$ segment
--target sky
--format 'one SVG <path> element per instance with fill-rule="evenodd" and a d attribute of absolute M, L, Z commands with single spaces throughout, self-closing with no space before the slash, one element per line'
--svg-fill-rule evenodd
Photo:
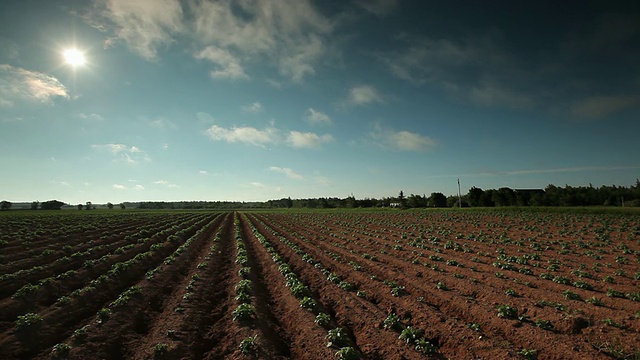
<path fill-rule="evenodd" d="M 634 185 L 640 174 L 640 5 L 633 1 L 494 1 L 348 0 L 324 1 L 296 0 L 44 0 L 2 1 L 0 10 L 0 198 L 14 202 L 56 199 L 70 204 L 139 201 L 220 200 L 259 201 L 284 198 L 332 197 L 381 198 L 405 194 L 456 193 L 459 178 L 463 195 L 473 186 L 485 189 L 560 186 Z M 64 52 L 75 49 L 83 59 L 67 59 Z"/>

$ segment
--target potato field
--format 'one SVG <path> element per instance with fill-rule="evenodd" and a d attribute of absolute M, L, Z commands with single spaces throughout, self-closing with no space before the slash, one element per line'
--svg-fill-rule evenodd
<path fill-rule="evenodd" d="M 613 212 L 451 209 L 447 210 L 205 211 L 8 211 L 0 214 L 0 358 L 5 359 L 491 359 L 640 359 L 640 217 L 637 212 Z"/>

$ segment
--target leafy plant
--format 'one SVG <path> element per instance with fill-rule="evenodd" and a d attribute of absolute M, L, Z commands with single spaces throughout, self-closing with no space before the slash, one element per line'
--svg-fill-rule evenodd
<path fill-rule="evenodd" d="M 421 339 L 416 340 L 415 350 L 423 354 L 432 354 L 437 352 L 438 348 L 427 340 L 423 338 L 419 338 Z"/>
<path fill-rule="evenodd" d="M 562 292 L 562 295 L 566 298 L 570 300 L 581 300 L 581 296 L 578 294 L 569 290 L 566 290 Z"/>
<path fill-rule="evenodd" d="M 604 306 L 604 304 L 601 299 L 598 298 L 594 296 L 584 301 L 592 304 L 596 306 Z"/>
<path fill-rule="evenodd" d="M 168 351 L 169 347 L 169 345 L 165 343 L 158 343 L 153 346 L 153 348 L 154 356 L 157 357 L 163 356 Z"/>
<path fill-rule="evenodd" d="M 359 359 L 359 355 L 353 347 L 342 347 L 335 353 L 335 357 L 342 360 L 354 360 Z"/>
<path fill-rule="evenodd" d="M 554 328 L 554 327 L 550 320 L 537 320 L 535 323 L 536 326 L 542 329 L 547 330 L 553 330 Z"/>
<path fill-rule="evenodd" d="M 249 355 L 255 355 L 257 352 L 257 334 L 254 335 L 246 338 L 241 341 L 239 347 L 242 354 Z"/>
<path fill-rule="evenodd" d="M 331 316 L 325 313 L 321 312 L 315 317 L 315 323 L 322 327 L 326 327 L 326 326 L 330 325 L 331 321 Z"/>
<path fill-rule="evenodd" d="M 68 357 L 69 353 L 72 348 L 69 344 L 63 343 L 57 343 L 53 348 L 51 352 L 51 354 L 53 358 L 64 358 Z"/>
<path fill-rule="evenodd" d="M 518 315 L 518 310 L 515 308 L 508 305 L 499 305 L 497 308 L 498 312 L 497 316 L 503 318 L 512 319 L 516 319 Z"/>
<path fill-rule="evenodd" d="M 399 330 L 400 328 L 400 319 L 397 314 L 393 313 L 392 313 L 387 316 L 383 322 L 383 327 L 386 329 L 390 329 Z"/>
<path fill-rule="evenodd" d="M 329 330 L 325 338 L 328 340 L 327 348 L 333 346 L 338 347 L 342 347 L 348 344 L 347 336 L 343 328 L 338 327 L 333 329 Z"/>
<path fill-rule="evenodd" d="M 522 356 L 526 359 L 532 360 L 536 360 L 538 358 L 537 351 L 538 350 L 530 349 L 522 349 L 517 353 Z"/>
<path fill-rule="evenodd" d="M 411 326 L 407 326 L 405 329 L 404 328 L 398 338 L 401 340 L 405 341 L 407 344 L 412 343 L 418 340 L 421 336 L 421 331 L 417 329 L 412 328 Z"/>
<path fill-rule="evenodd" d="M 300 306 L 308 310 L 313 310 L 313 309 L 316 305 L 316 301 L 312 298 L 306 296 L 300 300 Z"/>
<path fill-rule="evenodd" d="M 232 312 L 233 318 L 234 321 L 240 319 L 240 320 L 244 320 L 252 318 L 256 314 L 256 310 L 254 306 L 250 304 L 246 303 L 242 303 Z"/>

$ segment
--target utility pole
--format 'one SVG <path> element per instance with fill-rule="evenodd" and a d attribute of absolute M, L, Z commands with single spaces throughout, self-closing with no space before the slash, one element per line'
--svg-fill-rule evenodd
<path fill-rule="evenodd" d="M 460 185 L 460 181 L 458 177 L 457 181 L 458 185 L 458 190 L 459 204 L 460 209 L 462 206 L 461 198 Z"/>

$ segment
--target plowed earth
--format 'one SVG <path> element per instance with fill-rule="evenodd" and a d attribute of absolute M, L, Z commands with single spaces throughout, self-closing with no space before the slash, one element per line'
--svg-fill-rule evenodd
<path fill-rule="evenodd" d="M 582 214 L 506 211 L 449 211 L 205 212 L 125 212 L 63 213 L 39 216 L 3 215 L 0 227 L 0 353 L 2 359 L 60 358 L 83 359 L 225 359 L 229 358 L 300 359 L 360 358 L 371 359 L 506 359 L 523 358 L 554 359 L 640 358 L 640 220 L 634 214 Z M 238 311 L 243 305 L 255 309 L 244 318 Z M 337 328 L 343 336 L 328 344 Z M 241 284 L 248 285 L 250 289 L 241 297 Z"/>

